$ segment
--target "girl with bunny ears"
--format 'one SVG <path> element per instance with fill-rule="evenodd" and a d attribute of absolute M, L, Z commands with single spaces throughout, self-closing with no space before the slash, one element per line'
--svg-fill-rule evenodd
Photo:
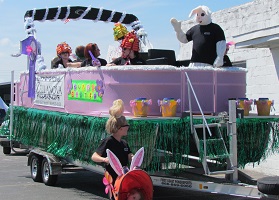
<path fill-rule="evenodd" d="M 102 163 L 102 162 L 107 164 L 105 168 L 112 177 L 113 179 L 113 184 L 118 176 L 110 164 L 108 159 L 106 150 L 108 149 L 116 155 L 120 162 L 122 166 L 127 166 L 129 161 L 131 161 L 133 155 L 127 142 L 121 138 L 124 136 L 127 136 L 127 132 L 129 128 L 129 126 L 126 119 L 123 115 L 124 109 L 124 104 L 122 100 L 118 99 L 113 102 L 113 106 L 109 109 L 110 116 L 106 124 L 106 131 L 112 135 L 102 140 L 100 145 L 93 154 L 91 159 L 95 162 Z"/>
<path fill-rule="evenodd" d="M 124 109 L 124 105 L 123 100 L 119 99 L 114 101 L 112 106 L 109 111 L 110 116 L 106 124 L 106 131 L 112 135 L 103 140 L 100 145 L 92 156 L 92 160 L 99 163 L 103 162 L 107 164 L 106 169 L 105 175 L 103 179 L 106 194 L 109 194 L 109 199 L 122 200 L 151 200 L 153 196 L 153 184 L 151 179 L 149 175 L 143 170 L 139 169 L 143 161 L 144 153 L 144 149 L 143 147 L 138 150 L 134 156 L 133 155 L 128 144 L 122 137 L 127 135 L 127 133 L 129 126 L 126 119 L 123 115 Z M 127 167 L 129 161 L 131 161 L 130 168 Z"/>

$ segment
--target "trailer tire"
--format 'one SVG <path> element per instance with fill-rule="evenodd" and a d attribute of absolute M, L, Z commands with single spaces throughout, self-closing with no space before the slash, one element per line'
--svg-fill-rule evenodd
<path fill-rule="evenodd" d="M 279 176 L 271 176 L 269 177 L 265 177 L 258 180 L 257 183 L 258 190 L 263 193 L 269 195 L 279 195 Z"/>
<path fill-rule="evenodd" d="M 42 158 L 38 156 L 34 155 L 33 154 L 30 160 L 31 161 L 30 164 L 30 168 L 31 176 L 34 182 L 42 182 L 42 172 L 41 168 L 42 164 Z"/>
<path fill-rule="evenodd" d="M 42 176 L 43 182 L 46 184 L 44 185 L 53 186 L 55 185 L 57 181 L 58 175 L 50 175 L 50 165 L 47 159 L 45 157 L 42 162 Z"/>
<path fill-rule="evenodd" d="M 11 154 L 11 147 L 3 147 L 3 153 L 6 154 Z"/>

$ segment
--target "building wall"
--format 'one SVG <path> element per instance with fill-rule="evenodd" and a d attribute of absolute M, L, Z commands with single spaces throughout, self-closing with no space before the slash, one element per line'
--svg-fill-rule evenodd
<path fill-rule="evenodd" d="M 256 99 L 266 97 L 274 101 L 276 111 L 271 113 L 272 114 L 279 113 L 279 82 L 278 78 L 279 70 L 279 43 L 274 36 L 272 41 L 261 44 L 257 44 L 265 38 L 271 37 L 279 33 L 279 0 L 255 0 L 248 3 L 227 9 L 212 13 L 212 21 L 220 25 L 224 30 L 227 41 L 235 41 L 236 45 L 231 47 L 228 55 L 233 63 L 240 62 L 246 62 L 247 74 L 246 78 L 247 82 L 246 91 L 246 97 L 250 99 Z M 269 158 L 262 166 L 256 166 L 254 169 L 252 165 L 247 167 L 257 171 L 266 173 L 268 175 L 279 175 L 279 156 L 276 155 Z M 191 59 L 192 42 L 185 44 L 180 44 L 180 52 L 177 58 L 180 60 Z M 185 32 L 191 27 L 197 24 L 192 20 L 182 21 L 182 30 Z M 247 44 L 247 48 L 243 48 L 243 45 L 238 46 L 238 44 Z M 251 111 L 256 113 L 256 108 Z M 268 166 L 268 170 L 263 169 Z"/>

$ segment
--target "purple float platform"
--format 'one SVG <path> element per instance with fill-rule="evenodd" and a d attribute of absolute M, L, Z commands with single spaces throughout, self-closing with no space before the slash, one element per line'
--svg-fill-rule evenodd
<path fill-rule="evenodd" d="M 213 68 L 209 67 L 201 68 L 193 68 L 155 65 L 157 66 L 144 65 L 146 66 L 119 66 L 95 68 L 93 67 L 58 69 L 52 69 L 36 72 L 36 94 L 34 99 L 28 98 L 28 72 L 21 73 L 20 79 L 15 85 L 15 105 L 33 108 L 76 114 L 95 116 L 107 115 L 110 107 L 115 99 L 123 99 L 125 106 L 125 113 L 127 116 L 132 115 L 132 108 L 129 101 L 142 97 L 152 100 L 152 105 L 149 105 L 148 116 L 161 116 L 160 108 L 156 102 L 165 98 L 181 99 L 181 101 L 177 108 L 177 116 L 181 116 L 181 112 L 189 110 L 188 92 L 187 81 L 185 72 L 187 72 L 192 84 L 202 109 L 204 113 L 209 113 L 214 114 L 224 111 L 228 111 L 228 98 L 236 98 L 245 97 L 246 87 L 246 69 L 234 67 L 230 68 Z M 200 112 L 192 94 L 191 95 L 192 109 L 195 114 Z"/>

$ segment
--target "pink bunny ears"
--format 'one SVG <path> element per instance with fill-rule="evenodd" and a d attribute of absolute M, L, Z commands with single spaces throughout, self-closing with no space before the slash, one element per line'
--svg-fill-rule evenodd
<path fill-rule="evenodd" d="M 108 149 L 106 150 L 109 161 L 111 166 L 114 170 L 118 176 L 121 176 L 125 174 L 125 171 L 124 173 L 122 165 L 119 160 L 113 152 Z M 139 149 L 133 157 L 130 167 L 130 171 L 136 168 L 136 167 L 140 167 L 143 161 L 144 153 L 144 147 L 143 147 Z"/>

